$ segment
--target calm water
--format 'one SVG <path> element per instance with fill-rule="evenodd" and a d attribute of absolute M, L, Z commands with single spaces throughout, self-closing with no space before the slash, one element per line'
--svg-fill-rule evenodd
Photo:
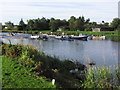
<path fill-rule="evenodd" d="M 59 40 L 51 39 L 47 41 L 37 40 L 33 40 L 27 39 L 25 38 L 31 35 L 27 34 L 21 35 L 22 34 L 11 37 L 6 37 L 2 38 L 5 43 L 9 43 L 8 39 L 12 41 L 10 42 L 13 44 L 19 44 L 30 45 L 37 48 L 39 50 L 43 50 L 45 54 L 58 57 L 62 60 L 66 59 L 70 59 L 71 60 L 76 61 L 76 60 L 85 64 L 86 64 L 91 61 L 94 61 L 98 66 L 100 65 L 104 65 L 111 66 L 118 65 L 118 42 L 113 42 L 109 40 L 94 40 L 82 41 L 78 40 L 72 41 L 63 41 Z"/>

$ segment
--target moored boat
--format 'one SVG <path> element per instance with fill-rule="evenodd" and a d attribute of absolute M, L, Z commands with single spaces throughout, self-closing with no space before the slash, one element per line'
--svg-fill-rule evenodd
<path fill-rule="evenodd" d="M 61 39 L 63 37 L 61 36 L 55 36 L 55 39 Z"/>
<path fill-rule="evenodd" d="M 72 38 L 68 36 L 63 35 L 61 36 L 55 36 L 55 39 L 64 40 L 73 41 L 73 39 Z"/>
<path fill-rule="evenodd" d="M 31 35 L 30 38 L 33 39 L 37 39 L 41 37 L 38 35 Z"/>
<path fill-rule="evenodd" d="M 105 40 L 105 36 L 94 36 L 93 35 L 92 40 Z"/>
<path fill-rule="evenodd" d="M 79 34 L 79 36 L 73 36 L 71 37 L 72 39 L 81 40 L 87 41 L 87 37 L 89 37 L 83 34 Z"/>

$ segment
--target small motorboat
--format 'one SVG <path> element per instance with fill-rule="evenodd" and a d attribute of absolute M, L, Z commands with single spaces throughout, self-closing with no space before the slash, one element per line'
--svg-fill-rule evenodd
<path fill-rule="evenodd" d="M 93 35 L 88 35 L 88 38 L 86 39 L 91 40 L 93 39 Z"/>
<path fill-rule="evenodd" d="M 68 36 L 61 36 L 60 40 L 68 40 Z"/>
<path fill-rule="evenodd" d="M 93 35 L 92 40 L 105 40 L 105 36 L 94 36 Z"/>
<path fill-rule="evenodd" d="M 48 35 L 49 37 L 54 38 L 55 38 L 55 35 Z"/>
<path fill-rule="evenodd" d="M 31 35 L 30 38 L 33 39 L 37 39 L 41 37 L 38 35 Z"/>
<path fill-rule="evenodd" d="M 55 39 L 61 39 L 63 37 L 61 36 L 55 36 Z"/>
<path fill-rule="evenodd" d="M 89 36 L 83 34 L 79 34 L 79 36 L 73 36 L 70 38 L 74 39 L 79 40 L 87 41 L 87 37 Z"/>
<path fill-rule="evenodd" d="M 40 37 L 42 40 L 47 41 L 48 40 L 48 36 L 44 35 Z"/>
<path fill-rule="evenodd" d="M 73 39 L 68 36 L 62 35 L 60 36 L 55 36 L 55 39 L 64 40 L 73 41 Z"/>

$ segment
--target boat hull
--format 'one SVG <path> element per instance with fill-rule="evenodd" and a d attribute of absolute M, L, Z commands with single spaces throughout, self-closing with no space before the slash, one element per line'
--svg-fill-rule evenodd
<path fill-rule="evenodd" d="M 87 36 L 85 37 L 72 37 L 72 39 L 80 40 L 87 41 Z"/>

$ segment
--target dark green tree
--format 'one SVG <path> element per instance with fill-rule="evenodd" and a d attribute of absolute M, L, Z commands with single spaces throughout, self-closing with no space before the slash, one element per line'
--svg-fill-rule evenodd
<path fill-rule="evenodd" d="M 74 21 L 73 25 L 75 26 L 73 26 L 75 31 L 76 30 L 84 31 L 86 23 L 87 24 L 89 24 L 90 20 L 91 19 L 87 19 L 85 20 L 84 16 L 78 18 Z"/>
<path fill-rule="evenodd" d="M 27 30 L 31 30 L 29 31 L 35 30 L 35 25 L 34 27 L 35 23 L 34 25 L 34 20 L 31 19 L 27 21 Z"/>
<path fill-rule="evenodd" d="M 41 30 L 49 30 L 49 21 L 50 23 L 49 19 L 47 19 L 43 17 L 43 19 L 42 17 L 40 21 L 41 25 Z"/>
<path fill-rule="evenodd" d="M 7 30 L 12 30 L 14 28 L 14 24 L 12 22 L 8 21 L 9 22 L 5 22 L 5 26 Z"/>
<path fill-rule="evenodd" d="M 69 23 L 65 20 L 63 20 L 51 18 L 50 21 L 49 26 L 50 24 L 50 29 L 53 31 L 58 31 L 56 30 L 60 28 L 61 27 L 69 25 L 67 24 Z"/>
<path fill-rule="evenodd" d="M 50 21 L 50 23 L 49 23 L 51 31 L 56 31 L 58 28 L 57 21 L 53 18 L 51 18 Z"/>
<path fill-rule="evenodd" d="M 20 21 L 18 26 L 18 30 L 26 30 L 26 25 L 23 20 L 22 18 L 21 21 Z"/>
<path fill-rule="evenodd" d="M 112 27 L 116 29 L 119 28 L 120 22 L 120 18 L 114 18 L 111 24 L 111 28 Z"/>
<path fill-rule="evenodd" d="M 74 31 L 75 29 L 75 25 L 76 17 L 73 16 L 72 15 L 68 21 L 69 23 L 69 27 L 71 31 Z"/>

